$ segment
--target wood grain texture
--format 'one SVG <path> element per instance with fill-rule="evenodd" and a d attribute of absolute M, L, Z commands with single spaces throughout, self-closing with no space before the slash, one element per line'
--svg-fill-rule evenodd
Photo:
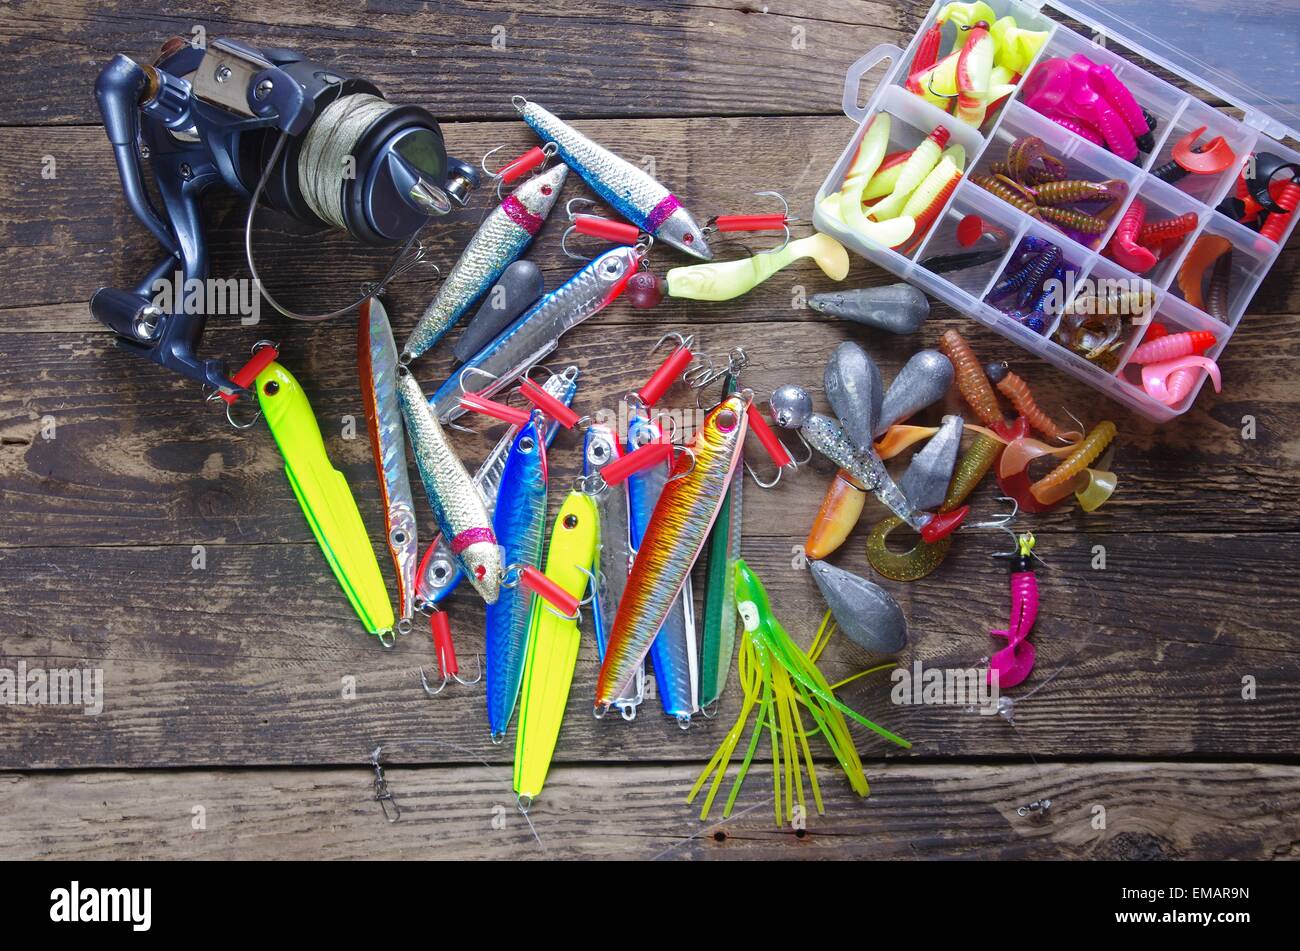
<path fill-rule="evenodd" d="M 926 2 L 793 2 L 778 9 L 731 0 L 527 5 L 400 2 L 209 5 L 50 0 L 6 4 L 0 27 L 0 439 L 0 666 L 102 668 L 105 710 L 94 717 L 70 707 L 0 705 L 1 857 L 418 857 L 711 858 L 1297 858 L 1300 607 L 1300 401 L 1293 382 L 1300 353 L 1300 242 L 1280 256 L 1220 361 L 1226 386 L 1170 426 L 1152 426 L 940 304 L 921 333 L 900 339 L 820 316 L 801 306 L 805 296 L 835 286 L 806 261 L 725 305 L 668 299 L 652 312 L 619 303 L 569 334 L 548 363 L 581 367 L 581 411 L 611 408 L 652 370 L 651 348 L 665 331 L 690 331 L 716 356 L 741 343 L 753 362 L 743 381 L 761 397 L 785 381 L 819 387 L 825 356 L 845 338 L 867 346 L 889 381 L 912 353 L 957 326 L 984 360 L 1008 359 L 1049 411 L 1117 422 L 1119 491 L 1103 510 L 1036 517 L 1043 605 L 1034 634 L 1040 660 L 1011 722 L 955 706 L 895 706 L 886 675 L 845 688 L 846 702 L 916 743 L 905 753 L 855 729 L 874 793 L 863 803 L 823 764 L 829 809 L 802 834 L 772 826 L 769 773 L 757 767 L 729 823 L 701 823 L 681 798 L 736 714 L 736 691 L 686 735 L 649 700 L 636 723 L 596 722 L 589 713 L 597 662 L 587 626 L 553 773 L 529 829 L 513 810 L 507 770 L 513 749 L 488 742 L 481 686 L 424 698 L 417 670 L 433 661 L 425 627 L 386 652 L 361 631 L 309 534 L 264 426 L 236 433 L 192 386 L 116 348 L 84 303 L 98 287 L 132 285 L 157 258 L 156 243 L 127 212 L 91 93 L 94 75 L 115 51 L 143 57 L 165 37 L 192 29 L 290 47 L 374 80 L 393 101 L 426 104 L 442 121 L 450 152 L 470 160 L 499 145 L 516 154 L 536 141 L 509 108 L 509 95 L 525 92 L 631 159 L 647 159 L 699 217 L 754 209 L 753 191 L 778 187 L 801 217 L 854 127 L 838 110 L 845 67 L 877 42 L 906 44 L 929 8 Z M 306 387 L 334 461 L 349 479 L 376 543 L 382 522 L 356 377 L 353 322 L 294 323 L 264 308 L 256 327 L 214 317 L 202 352 L 240 363 L 253 341 L 270 336 Z M 908 615 L 912 637 L 899 662 L 951 668 L 978 665 L 1009 608 L 1001 535 L 964 535 L 941 570 L 916 584 L 883 583 Z M 745 556 L 762 576 L 785 625 L 806 644 L 824 606 L 796 555 L 832 470 L 818 458 L 771 491 L 745 494 Z M 386 266 L 388 252 L 302 229 L 262 211 L 254 246 L 271 290 L 297 309 L 333 308 Z M 244 277 L 240 204 L 215 195 L 207 208 L 215 275 Z M 446 271 L 477 226 L 488 193 L 429 233 L 428 256 Z M 396 281 L 386 301 L 400 341 L 437 287 L 428 269 Z M 387 826 L 372 801 L 367 754 L 382 742 L 403 821 Z M 462 591 L 450 603 L 463 667 L 482 646 L 482 607 Z M 578 266 L 559 252 L 559 212 L 530 251 L 553 288 Z M 850 676 L 876 660 L 837 635 L 822 663 L 832 681 Z M 552 456 L 554 510 L 576 471 L 575 437 L 561 433 Z M 883 511 L 875 502 L 834 563 L 866 576 L 865 534 Z M 454 440 L 472 464 L 485 454 L 496 432 L 479 421 Z M 890 283 L 896 278 L 856 258 L 845 287 Z M 449 355 L 437 351 L 416 366 L 427 388 L 450 373 Z M 1018 818 L 1015 808 L 1047 795 L 1055 802 L 1047 821 Z M 977 519 L 998 508 L 991 480 L 973 498 Z M 917 421 L 963 411 L 954 393 Z M 730 258 L 769 244 L 762 235 L 721 255 Z M 208 832 L 191 828 L 193 806 L 207 809 Z M 691 393 L 675 389 L 665 405 L 691 407 Z M 1093 805 L 1106 806 L 1107 829 L 1093 828 Z M 657 271 L 682 261 L 655 248 Z M 589 193 L 574 175 L 562 200 Z"/>
<path fill-rule="evenodd" d="M 379 737 L 436 737 L 490 763 L 510 762 L 513 746 L 495 747 L 488 740 L 482 688 L 454 687 L 430 701 L 419 687 L 418 667 L 434 662 L 423 624 L 393 651 L 383 651 L 358 626 L 313 544 L 211 545 L 203 572 L 190 570 L 191 549 L 183 546 L 17 549 L 0 552 L 0 589 L 19 595 L 0 609 L 8 626 L 0 664 L 103 668 L 106 706 L 97 717 L 69 707 L 0 707 L 0 768 L 348 763 Z M 1140 535 L 1103 537 L 1060 533 L 1039 536 L 1050 566 L 1039 579 L 1043 606 L 1034 635 L 1039 661 L 1032 679 L 1012 697 L 1043 687 L 1016 709 L 1015 725 L 956 706 L 896 706 L 886 673 L 844 689 L 844 701 L 917 744 L 911 752 L 897 751 L 859 729 L 864 754 L 911 760 L 1021 756 L 1292 756 L 1300 693 L 1293 674 L 1300 651 L 1295 601 L 1298 549 L 1293 536 Z M 989 535 L 969 538 L 936 575 L 910 586 L 885 582 L 909 618 L 912 641 L 898 660 L 942 669 L 975 667 L 995 643 L 985 633 L 1005 621 L 1008 601 L 1005 565 L 989 557 L 1004 541 Z M 634 724 L 591 718 L 597 657 L 587 624 L 557 759 L 705 762 L 739 709 L 738 691 L 729 690 L 715 720 L 699 718 L 685 735 L 649 701 Z M 824 609 L 808 573 L 792 568 L 791 539 L 748 535 L 743 553 L 768 586 L 780 618 L 802 643 L 808 644 Z M 471 670 L 482 645 L 482 609 L 459 591 L 450 607 L 461 661 Z M 838 635 L 822 661 L 832 683 L 878 661 Z M 834 559 L 840 566 L 869 575 L 860 538 Z M 1095 540 L 1106 544 L 1106 571 L 1090 570 Z M 1240 610 L 1240 584 L 1259 592 L 1252 611 Z M 72 611 L 86 578 L 97 581 L 88 604 Z M 1257 699 L 1243 700 L 1243 677 L 1257 683 Z M 1222 562 L 1236 565 L 1230 577 L 1217 568 Z"/>
<path fill-rule="evenodd" d="M 30 0 L 9 5 L 0 39 L 0 51 L 13 66 L 0 81 L 0 125 L 93 123 L 99 120 L 87 81 L 118 51 L 148 62 L 165 39 L 204 27 L 209 38 L 232 37 L 256 46 L 287 47 L 344 72 L 370 79 L 390 98 L 422 104 L 443 120 L 510 116 L 509 95 L 520 91 L 560 110 L 580 110 L 583 115 L 691 115 L 828 113 L 837 111 L 846 68 L 879 42 L 906 45 L 930 4 L 842 0 L 788 3 L 776 8 L 731 0 L 514 4 L 487 2 L 414 3 L 407 0 L 371 0 L 363 5 L 338 0 L 298 5 L 262 0 L 220 7 L 198 2 Z M 56 102 L 17 93 L 30 88 L 86 89 L 86 95 L 61 95 Z"/>
<path fill-rule="evenodd" d="M 100 126 L 68 128 L 0 128 L 0 265 L 6 275 L 6 295 L 0 311 L 0 328 L 33 305 L 85 303 L 99 286 L 133 286 L 160 258 L 156 242 L 130 213 L 121 195 L 110 148 Z M 657 174 L 701 217 L 756 209 L 754 191 L 776 188 L 788 198 L 793 213 L 809 220 L 816 191 L 853 132 L 854 124 L 843 115 L 830 117 L 766 117 L 576 120 L 574 126 L 635 160 L 654 159 Z M 359 283 L 383 272 L 392 250 L 362 247 L 341 233 L 313 235 L 273 211 L 259 211 L 254 246 L 267 285 L 289 305 L 303 309 L 335 307 L 354 296 Z M 247 277 L 242 241 L 243 209 L 230 195 L 214 192 L 206 203 L 214 275 Z M 449 151 L 472 160 L 499 145 L 503 154 L 518 154 L 537 143 L 522 121 L 447 123 L 444 132 Z M 669 300 L 662 314 L 668 321 L 699 312 L 747 321 L 759 313 L 771 319 L 791 312 L 789 282 L 778 279 L 736 303 L 707 305 Z M 1280 257 L 1251 305 L 1246 322 L 1274 323 L 1273 317 L 1300 312 L 1296 253 L 1289 251 Z M 492 200 L 485 188 L 474 197 L 471 208 L 437 224 L 423 239 L 431 261 L 446 271 L 454 262 Z M 558 207 L 529 253 L 553 285 L 577 267 L 559 248 L 563 209 Z M 400 307 L 412 322 L 437 288 L 431 270 L 395 282 Z M 890 279 L 886 272 L 855 256 L 848 282 L 876 283 Z M 722 247 L 728 257 L 770 246 L 769 236 L 759 235 Z M 682 262 L 670 249 L 657 249 L 653 259 L 660 270 Z M 576 174 L 566 184 L 564 199 L 591 194 Z M 55 158 L 56 178 L 41 177 L 45 156 Z M 262 314 L 269 325 L 286 323 L 267 306 Z M 809 276 L 820 273 L 806 268 L 796 272 Z"/>
<path fill-rule="evenodd" d="M 557 767 L 526 821 L 515 809 L 506 767 L 385 768 L 390 788 L 403 813 L 397 823 L 386 823 L 372 798 L 372 772 L 363 757 L 352 769 L 89 772 L 68 775 L 0 773 L 0 804 L 8 820 L 0 828 L 0 858 L 391 859 L 790 859 L 813 860 L 962 858 L 987 859 L 1295 859 L 1300 851 L 1300 767 L 1261 764 L 1099 763 L 975 766 L 866 763 L 873 795 L 863 802 L 827 764 L 819 766 L 826 812 L 808 814 L 805 828 L 777 827 L 770 806 L 770 773 L 759 767 L 750 774 L 729 820 L 717 810 L 706 822 L 684 800 L 696 772 L 688 767 Z M 1046 797 L 1053 803 L 1046 817 L 1021 817 L 1016 809 Z"/>

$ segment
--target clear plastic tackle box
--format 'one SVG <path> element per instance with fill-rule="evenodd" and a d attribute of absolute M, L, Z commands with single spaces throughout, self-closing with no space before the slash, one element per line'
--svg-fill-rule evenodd
<path fill-rule="evenodd" d="M 1059 316 L 1039 335 L 984 301 L 1023 236 L 1038 236 L 1059 245 L 1078 282 L 1137 278 L 1134 274 L 969 181 L 969 175 L 1004 159 L 1010 142 L 1024 135 L 1037 135 L 1069 169 L 1071 178 L 1119 179 L 1129 184 L 1126 205 L 1136 194 L 1147 204 L 1149 221 L 1195 212 L 1199 225 L 1171 255 L 1144 275 L 1156 293 L 1152 317 L 1171 331 L 1211 330 L 1218 342 L 1206 355 L 1216 359 L 1244 316 L 1253 295 L 1300 219 L 1294 212 L 1278 244 L 1214 209 L 1233 189 L 1240 171 L 1256 150 L 1300 163 L 1300 154 L 1278 140 L 1300 141 L 1300 87 L 1297 83 L 1300 37 L 1300 8 L 1279 8 L 1272 4 L 1188 3 L 1133 0 L 1075 0 L 1045 3 L 986 0 L 998 16 L 1013 14 L 1019 27 L 1051 34 L 1024 76 L 1041 60 L 1080 53 L 1110 67 L 1157 123 L 1154 149 L 1131 163 L 1057 125 L 1020 101 L 1025 80 L 977 130 L 903 87 L 917 46 L 947 0 L 938 0 L 906 51 L 891 44 L 876 47 L 849 67 L 842 108 L 860 126 L 818 191 L 816 202 L 837 191 L 859 148 L 868 120 L 881 111 L 892 116 L 888 152 L 915 147 L 938 125 L 966 150 L 965 173 L 922 242 L 908 255 L 873 243 L 827 215 L 814 211 L 815 226 L 858 253 L 1153 421 L 1166 422 L 1190 408 L 1207 376 L 1177 405 L 1166 406 L 1141 388 L 1139 368 L 1128 360 L 1146 330 L 1127 319 L 1116 369 L 1107 370 L 1053 341 Z M 1226 324 L 1184 300 L 1175 278 L 1184 258 L 1202 233 L 1230 239 L 1233 249 Z M 1170 160 L 1174 144 L 1202 125 L 1208 128 L 1199 141 L 1222 135 L 1237 157 L 1232 166 L 1215 175 L 1189 175 L 1173 186 L 1148 174 Z M 971 213 L 1008 234 L 1004 258 L 965 270 L 936 273 L 918 263 L 929 257 L 967 251 L 957 239 L 957 224 Z M 1143 69 L 1137 59 L 1166 68 L 1212 98 L 1242 110 L 1241 122 Z M 864 106 L 858 103 L 863 76 L 887 62 L 885 75 Z M 1123 213 L 1121 207 L 1096 245 L 1103 248 Z M 947 23 L 941 53 L 951 48 L 957 27 Z M 1077 23 L 1091 36 L 1071 29 L 1052 16 Z"/>

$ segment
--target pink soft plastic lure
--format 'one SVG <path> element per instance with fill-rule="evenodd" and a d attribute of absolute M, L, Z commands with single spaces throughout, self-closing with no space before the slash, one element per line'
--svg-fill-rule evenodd
<path fill-rule="evenodd" d="M 996 672 L 998 688 L 1012 688 L 1023 682 L 1032 670 L 1035 660 L 1035 648 L 1028 638 L 1035 622 L 1038 609 L 1038 588 L 1033 566 L 1034 535 L 1027 533 L 1019 536 L 1016 553 L 1012 557 L 1010 580 L 1011 603 L 1009 624 L 1006 629 L 989 631 L 992 636 L 1007 638 L 1008 644 L 990 657 L 988 677 L 991 683 Z"/>

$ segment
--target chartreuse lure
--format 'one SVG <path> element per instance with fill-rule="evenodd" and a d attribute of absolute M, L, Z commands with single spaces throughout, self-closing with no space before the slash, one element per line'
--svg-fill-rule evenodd
<path fill-rule="evenodd" d="M 912 744 L 857 713 L 837 699 L 815 662 L 829 635 L 829 614 L 808 652 L 798 648 L 774 616 L 764 587 L 743 559 L 736 560 L 736 602 L 746 636 L 739 647 L 738 677 L 744 693 L 741 711 L 720 746 L 691 789 L 686 801 L 692 802 L 712 776 L 700 817 L 707 818 L 750 716 L 757 706 L 758 712 L 745 755 L 726 802 L 722 816 L 729 817 L 764 731 L 768 731 L 773 765 L 774 812 L 777 825 L 793 820 L 795 801 L 806 810 L 800 753 L 808 770 L 808 783 L 818 814 L 824 811 L 808 737 L 818 733 L 824 737 L 854 790 L 860 797 L 869 795 L 869 787 L 844 715 L 848 716 L 899 746 L 909 749 Z M 812 717 L 816 728 L 806 731 L 800 707 Z M 887 669 L 891 663 L 872 670 Z"/>
<path fill-rule="evenodd" d="M 284 459 L 287 478 L 330 567 L 366 630 L 376 635 L 385 646 L 390 646 L 395 617 L 369 536 L 345 478 L 329 461 L 315 416 L 298 381 L 281 365 L 272 361 L 255 379 L 258 402 Z"/>
<path fill-rule="evenodd" d="M 553 756 L 576 665 L 580 639 L 577 617 L 564 617 L 539 597 L 534 598 L 519 710 L 514 771 L 514 788 L 522 808 L 527 808 L 542 789 Z M 553 526 L 544 575 L 575 599 L 581 599 L 591 577 L 599 539 L 599 512 L 591 496 L 576 490 L 566 497 Z"/>

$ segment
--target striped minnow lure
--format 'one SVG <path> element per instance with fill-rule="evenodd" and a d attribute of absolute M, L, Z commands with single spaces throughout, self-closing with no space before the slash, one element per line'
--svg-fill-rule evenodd
<path fill-rule="evenodd" d="M 737 619 L 734 566 L 740 555 L 742 536 L 742 490 L 744 482 L 744 468 L 737 466 L 709 538 L 707 581 L 704 603 L 704 621 L 700 647 L 701 661 L 700 666 L 699 703 L 705 712 L 719 700 L 727 682 L 735 647 Z M 724 397 L 736 392 L 738 382 L 735 373 L 729 373 L 724 383 Z"/>
<path fill-rule="evenodd" d="M 545 109 L 517 95 L 512 101 L 522 118 L 542 140 L 555 143 L 564 162 L 580 174 L 588 184 L 613 210 L 653 237 L 699 259 L 710 261 L 712 256 L 702 229 L 682 203 L 659 182 L 644 171 L 599 145 Z"/>
<path fill-rule="evenodd" d="M 692 585 L 688 575 L 652 642 L 649 653 L 660 701 L 665 714 L 675 718 L 682 729 L 688 729 L 692 716 L 698 709 L 698 654 Z M 656 506 L 669 477 L 670 463 L 666 461 L 631 475 L 627 480 L 631 545 L 634 553 L 640 548 Z M 646 416 L 637 414 L 630 418 L 626 445 L 629 452 L 662 438 L 658 425 Z"/>
<path fill-rule="evenodd" d="M 540 598 L 535 598 L 527 646 L 527 658 L 521 695 L 514 766 L 514 788 L 521 808 L 526 810 L 542 789 L 555 750 L 575 670 L 581 638 L 577 618 L 563 616 Z M 591 579 L 600 527 L 596 503 L 585 493 L 576 489 L 567 496 L 554 520 L 544 574 L 574 598 L 581 599 Z"/>
<path fill-rule="evenodd" d="M 599 516 L 599 531 L 595 593 L 592 609 L 598 658 L 603 662 L 616 611 L 625 587 L 632 560 L 629 515 L 629 498 L 626 483 L 608 485 L 599 477 L 603 467 L 621 456 L 620 440 L 613 429 L 597 422 L 589 427 L 584 436 L 584 483 L 592 493 Z M 644 665 L 638 665 L 627 689 L 614 698 L 613 703 L 625 720 L 632 720 L 644 699 L 645 675 Z"/>
<path fill-rule="evenodd" d="M 601 310 L 619 296 L 636 270 L 642 257 L 642 251 L 632 247 L 615 247 L 592 260 L 560 287 L 544 296 L 495 340 L 473 357 L 439 388 L 430 401 L 439 420 L 448 423 L 467 412 L 459 405 L 463 392 L 462 381 L 471 381 L 472 391 L 486 397 L 502 390 L 557 347 L 559 339 L 564 333 Z"/>
<path fill-rule="evenodd" d="M 595 707 L 596 716 L 603 716 L 615 697 L 633 677 L 636 666 L 642 662 L 701 551 L 707 535 L 717 515 L 736 466 L 747 429 L 746 412 L 753 396 L 746 391 L 728 398 L 708 413 L 690 448 L 678 458 L 671 477 L 658 502 L 631 571 L 598 680 Z"/>
<path fill-rule="evenodd" d="M 502 547 L 504 562 L 512 575 L 528 566 L 541 568 L 547 506 L 547 468 L 544 444 L 538 431 L 546 425 L 539 413 L 535 418 L 522 428 L 513 443 L 504 467 L 500 490 L 500 501 L 493 516 L 493 529 Z M 492 742 L 499 743 L 503 740 L 516 704 L 524 671 L 534 596 L 523 584 L 507 582 L 496 602 L 488 606 L 486 615 L 485 672 L 488 718 Z"/>
<path fill-rule="evenodd" d="M 412 629 L 418 549 L 413 497 L 408 475 L 406 449 L 400 403 L 397 392 L 398 354 L 386 310 L 378 299 L 371 297 L 361 304 L 358 338 L 358 361 L 361 391 L 384 510 L 387 544 L 396 572 L 399 633 L 407 633 Z"/>
<path fill-rule="evenodd" d="M 420 318 L 403 348 L 401 360 L 405 364 L 420 356 L 438 341 L 495 282 L 509 265 L 519 258 L 541 228 L 557 200 L 569 170 L 563 163 L 558 163 L 551 169 L 533 176 L 517 188 L 495 209 L 489 214 L 470 241 Z"/>
<path fill-rule="evenodd" d="M 501 553 L 481 495 L 450 443 L 414 378 L 408 371 L 399 373 L 399 392 L 408 438 L 411 443 L 419 472 L 440 530 L 450 540 L 451 548 L 470 581 L 487 604 L 497 601 L 502 571 Z"/>
<path fill-rule="evenodd" d="M 428 610 L 429 606 L 441 603 L 459 584 L 464 575 L 445 538 L 439 534 L 433 540 L 420 563 L 415 585 L 415 606 L 417 610 Z M 508 454 L 520 429 L 511 426 L 501 437 L 474 475 L 472 480 L 480 490 L 489 516 L 494 514 L 502 475 Z M 579 369 L 575 366 L 570 366 L 560 373 L 551 375 L 541 387 L 566 405 L 571 405 L 576 392 Z M 561 427 L 548 425 L 545 430 L 545 439 L 548 447 Z"/>
<path fill-rule="evenodd" d="M 330 463 L 315 416 L 298 381 L 281 365 L 273 361 L 255 379 L 258 404 L 284 459 L 286 476 L 328 564 L 366 630 L 376 635 L 384 646 L 392 646 L 391 637 L 394 620 L 391 603 L 365 526 L 344 476 Z"/>

